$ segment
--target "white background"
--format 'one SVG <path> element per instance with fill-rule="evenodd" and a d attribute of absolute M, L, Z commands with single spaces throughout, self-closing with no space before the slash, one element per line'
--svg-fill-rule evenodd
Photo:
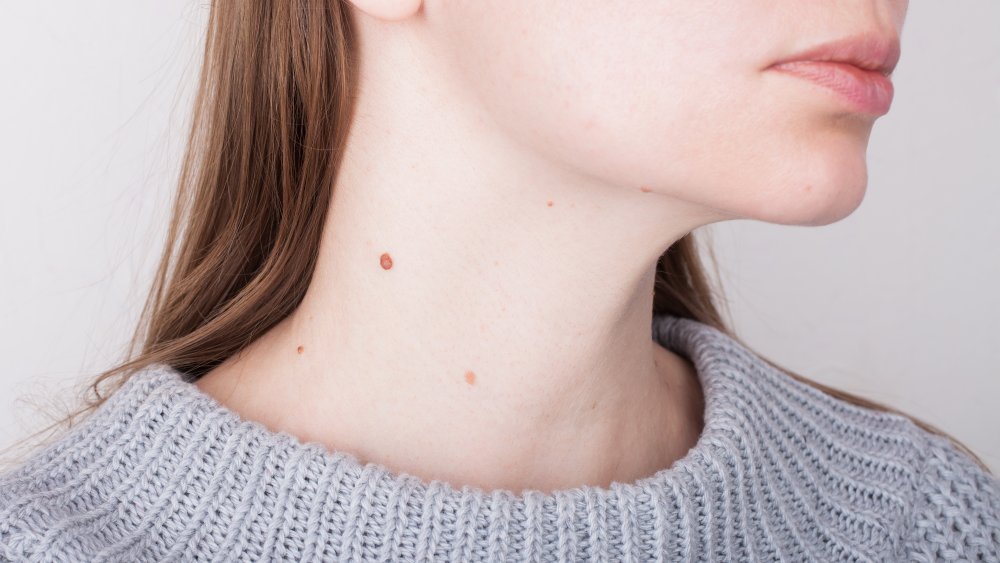
<path fill-rule="evenodd" d="M 1000 33 L 1000 3 L 992 0 L 956 2 L 912 2 L 902 38 L 903 56 L 894 76 L 896 92 L 892 111 L 877 122 L 869 148 L 869 186 L 862 206 L 846 219 L 823 227 L 789 227 L 744 220 L 710 226 L 737 331 L 758 351 L 800 373 L 903 409 L 956 435 L 1000 472 L 1000 218 Z M 43 413 L 55 414 L 73 405 L 73 394 L 121 355 L 131 333 L 158 258 L 179 163 L 207 11 L 205 2 L 106 0 L 102 2 L 6 2 L 0 13 L 0 288 L 0 449 L 40 426 Z"/>

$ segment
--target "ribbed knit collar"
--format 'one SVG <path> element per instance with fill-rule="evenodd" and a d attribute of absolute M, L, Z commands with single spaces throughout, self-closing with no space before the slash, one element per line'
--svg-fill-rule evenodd
<path fill-rule="evenodd" d="M 723 333 L 695 321 L 665 315 L 653 317 L 653 337 L 665 347 L 690 359 L 698 372 L 706 403 L 704 431 L 684 458 L 646 478 L 607 487 L 583 486 L 549 492 L 492 490 L 422 480 L 295 437 L 242 418 L 201 391 L 168 365 L 156 364 L 134 374 L 98 411 L 31 463 L 51 464 L 47 475 L 64 474 L 66 502 L 95 503 L 106 508 L 87 520 L 87 526 L 104 526 L 111 541 L 98 559 L 142 559 L 143 554 L 165 559 L 199 552 L 233 560 L 574 560 L 597 558 L 648 560 L 777 558 L 838 558 L 884 551 L 905 503 L 896 486 L 911 477 L 899 421 L 837 403 L 778 372 Z M 866 482 L 851 473 L 858 463 L 875 465 L 893 478 Z M 859 450 L 848 450 L 847 439 L 860 434 L 868 440 Z M 770 547 L 748 539 L 763 529 L 768 534 Z"/>

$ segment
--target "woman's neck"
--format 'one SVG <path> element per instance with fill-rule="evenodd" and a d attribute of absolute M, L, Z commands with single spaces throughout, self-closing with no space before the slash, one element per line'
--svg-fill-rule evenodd
<path fill-rule="evenodd" d="M 452 92 L 382 98 L 382 89 L 363 95 L 338 174 L 314 273 L 306 296 L 295 312 L 240 354 L 204 377 L 197 384 L 229 407 L 270 426 L 420 476 L 493 487 L 561 487 L 642 477 L 670 464 L 692 446 L 700 433 L 701 391 L 689 363 L 651 339 L 652 297 L 656 260 L 668 246 L 695 227 L 722 218 L 702 216 L 675 199 L 642 186 L 611 186 L 561 167 L 503 136 L 501 127 L 456 101 Z"/>

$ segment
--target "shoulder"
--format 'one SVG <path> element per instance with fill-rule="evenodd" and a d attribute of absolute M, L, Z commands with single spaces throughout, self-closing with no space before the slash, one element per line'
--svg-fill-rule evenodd
<path fill-rule="evenodd" d="M 952 444 L 948 438 L 918 430 L 923 440 L 922 463 L 915 479 L 911 508 L 904 522 L 902 547 L 907 560 L 918 561 L 959 560 L 982 561 L 1000 561 L 1000 481 Z"/>
<path fill-rule="evenodd" d="M 164 468 L 157 462 L 175 453 L 172 429 L 182 422 L 181 411 L 172 407 L 176 393 L 171 373 L 156 366 L 134 375 L 90 413 L 16 461 L 0 469 L 0 561 L 34 560 L 39 557 L 84 561 L 88 549 L 113 549 L 112 545 L 103 546 L 98 544 L 116 536 L 132 538 L 149 530 L 129 528 L 129 524 L 142 508 L 136 501 L 154 491 Z"/>
<path fill-rule="evenodd" d="M 766 409 L 773 416 L 754 420 L 760 425 L 780 425 L 780 432 L 799 448 L 788 448 L 789 456 L 814 469 L 812 478 L 815 506 L 834 506 L 843 521 L 875 521 L 872 534 L 884 537 L 883 552 L 893 560 L 920 561 L 960 560 L 1000 562 L 1000 481 L 946 437 L 924 429 L 904 415 L 856 405 L 796 379 L 786 373 L 764 367 L 742 382 L 742 394 L 759 393 L 766 398 Z"/>

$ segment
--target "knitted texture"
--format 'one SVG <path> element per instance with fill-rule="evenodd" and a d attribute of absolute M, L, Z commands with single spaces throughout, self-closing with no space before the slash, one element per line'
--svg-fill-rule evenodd
<path fill-rule="evenodd" d="M 550 492 L 491 490 L 424 480 L 268 429 L 225 408 L 168 365 L 156 364 L 137 372 L 92 415 L 0 477 L 0 559 L 18 561 L 708 561 L 1000 561 L 1000 484 L 944 440 L 921 430 L 904 417 L 849 405 L 785 375 L 718 330 L 689 319 L 656 315 L 652 326 L 654 339 L 694 363 L 706 398 L 705 428 L 698 442 L 682 459 L 644 479 L 602 487 L 584 486 Z"/>

